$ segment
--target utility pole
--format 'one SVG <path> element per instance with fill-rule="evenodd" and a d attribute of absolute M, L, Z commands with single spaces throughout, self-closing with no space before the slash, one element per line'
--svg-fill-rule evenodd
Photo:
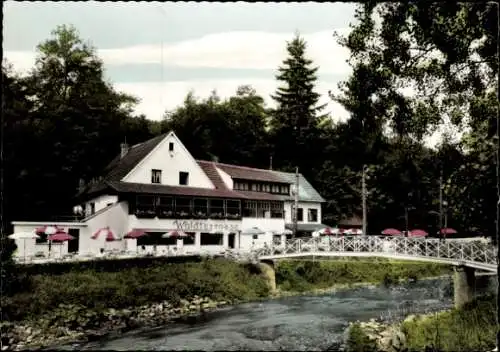
<path fill-rule="evenodd" d="M 405 211 L 405 227 L 407 237 L 408 235 L 408 230 L 409 232 L 408 226 L 409 228 L 408 223 L 409 223 L 408 214 L 408 208 L 406 205 L 404 209 Z"/>
<path fill-rule="evenodd" d="M 440 232 L 443 227 L 443 172 L 442 167 L 440 172 L 439 191 L 439 230 Z"/>
<path fill-rule="evenodd" d="M 296 167 L 295 175 L 296 181 L 295 179 L 294 199 L 294 212 L 293 233 L 293 238 L 295 238 L 297 233 L 298 212 L 299 189 L 299 176 L 298 167 Z"/>
<path fill-rule="evenodd" d="M 363 221 L 362 226 L 363 236 L 367 236 L 367 204 L 366 200 L 367 196 L 366 183 L 366 165 L 363 165 L 362 174 L 362 203 Z"/>

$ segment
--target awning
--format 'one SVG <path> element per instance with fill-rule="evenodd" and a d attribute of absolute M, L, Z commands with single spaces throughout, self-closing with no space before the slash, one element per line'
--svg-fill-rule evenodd
<path fill-rule="evenodd" d="M 302 232 L 312 232 L 325 228 L 330 227 L 330 226 L 322 224 L 304 224 L 298 223 L 297 226 L 297 231 Z M 292 230 L 294 229 L 294 225 L 292 224 L 286 224 L 285 227 L 287 229 Z"/>

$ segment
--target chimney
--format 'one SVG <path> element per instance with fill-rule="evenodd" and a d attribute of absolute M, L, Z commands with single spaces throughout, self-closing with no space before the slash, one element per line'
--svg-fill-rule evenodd
<path fill-rule="evenodd" d="M 121 143 L 120 148 L 121 146 L 121 158 L 122 158 L 128 153 L 129 149 L 129 147 L 127 143 Z"/>

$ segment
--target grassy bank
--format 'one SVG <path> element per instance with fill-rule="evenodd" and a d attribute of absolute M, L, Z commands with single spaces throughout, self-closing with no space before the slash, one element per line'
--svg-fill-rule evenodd
<path fill-rule="evenodd" d="M 2 296 L 2 307 L 4 320 L 16 321 L 38 317 L 58 306 L 62 303 L 76 305 L 95 310 L 110 308 L 118 309 L 164 301 L 177 305 L 181 299 L 190 299 L 195 296 L 208 297 L 214 300 L 234 301 L 239 300 L 250 300 L 268 296 L 269 290 L 267 283 L 257 270 L 251 266 L 237 264 L 220 259 L 193 263 L 164 263 L 154 267 L 138 268 L 129 268 L 114 272 L 101 272 L 90 269 L 83 271 L 75 271 L 57 275 L 31 275 L 29 281 L 25 280 L 23 289 L 10 296 Z"/>
<path fill-rule="evenodd" d="M 494 350 L 497 328 L 495 316 L 496 312 L 496 297 L 490 296 L 480 297 L 480 298 L 460 309 L 454 309 L 447 311 L 425 315 L 410 316 L 402 322 L 390 325 L 374 322 L 355 323 L 350 326 L 346 349 L 348 352 L 375 351 L 426 351 L 433 352 L 487 351 Z"/>
<path fill-rule="evenodd" d="M 403 322 L 401 329 L 406 336 L 408 349 L 411 351 L 420 351 L 424 350 L 433 351 L 485 351 L 492 350 L 495 346 L 495 338 L 497 330 L 496 319 L 496 297 L 490 296 L 480 298 L 460 309 L 455 309 L 445 312 L 443 312 L 420 319 L 413 319 Z"/>
<path fill-rule="evenodd" d="M 318 260 L 314 261 L 292 260 L 278 262 L 276 266 L 276 283 L 281 291 L 296 291 L 303 292 L 315 289 L 323 289 L 338 285 L 346 285 L 358 283 L 391 284 L 406 280 L 417 280 L 423 278 L 451 274 L 452 268 L 446 265 L 432 263 L 409 261 L 399 261 L 380 258 L 341 258 L 334 260 Z"/>

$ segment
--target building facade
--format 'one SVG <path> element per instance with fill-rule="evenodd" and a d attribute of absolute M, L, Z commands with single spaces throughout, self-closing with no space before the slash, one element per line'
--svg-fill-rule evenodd
<path fill-rule="evenodd" d="M 30 231 L 43 225 L 56 225 L 78 239 L 61 244 L 60 252 L 98 253 L 102 248 L 134 251 L 155 249 L 163 252 L 170 248 L 181 249 L 185 252 L 217 252 L 228 248 L 247 249 L 268 244 L 293 227 L 293 214 L 295 174 L 226 164 L 209 161 L 195 160 L 175 134 L 171 132 L 131 147 L 122 144 L 120 154 L 108 165 L 101 178 L 83 186 L 79 194 L 84 215 L 81 219 L 66 223 L 43 222 L 13 222 L 15 232 Z M 306 234 L 325 227 L 321 222 L 321 203 L 325 201 L 303 176 L 299 174 L 298 231 Z M 93 232 L 106 227 L 121 237 L 133 228 L 145 231 L 149 235 L 136 239 L 104 243 L 104 238 L 91 239 Z M 26 244 L 27 256 L 46 249 L 42 239 Z M 183 239 L 162 238 L 162 234 L 173 230 L 180 230 L 191 236 Z M 252 227 L 261 230 L 262 234 L 246 234 Z M 25 254 L 18 250 L 19 255 Z"/>

